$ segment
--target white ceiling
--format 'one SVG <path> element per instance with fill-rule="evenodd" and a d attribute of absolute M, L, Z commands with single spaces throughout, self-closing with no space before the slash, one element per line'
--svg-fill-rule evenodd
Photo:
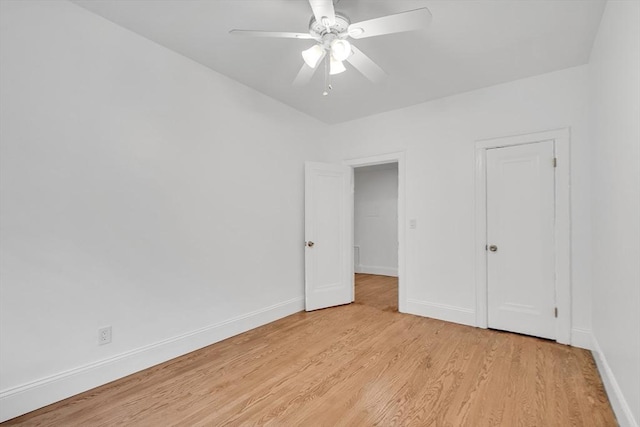
<path fill-rule="evenodd" d="M 296 87 L 291 84 L 302 64 L 300 52 L 314 44 L 311 40 L 260 38 L 232 36 L 227 33 L 231 29 L 306 32 L 312 13 L 307 0 L 72 0 L 77 4 L 139 34 L 326 123 L 336 123 L 407 106 L 450 95 L 586 63 L 604 7 L 604 0 L 339 0 L 335 10 L 345 13 L 355 22 L 427 6 L 433 14 L 433 22 L 428 30 L 361 39 L 352 42 L 390 75 L 383 83 L 375 85 L 367 80 L 347 63 L 347 72 L 333 77 L 333 89 L 329 97 L 322 97 L 324 74 L 318 71 L 308 86 Z"/>

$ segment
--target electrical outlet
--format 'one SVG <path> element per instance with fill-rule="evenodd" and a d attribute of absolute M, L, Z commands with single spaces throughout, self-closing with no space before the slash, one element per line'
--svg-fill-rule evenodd
<path fill-rule="evenodd" d="M 99 329 L 98 334 L 98 344 L 100 345 L 104 345 L 110 343 L 112 339 L 112 330 L 111 326 L 109 326 Z"/>

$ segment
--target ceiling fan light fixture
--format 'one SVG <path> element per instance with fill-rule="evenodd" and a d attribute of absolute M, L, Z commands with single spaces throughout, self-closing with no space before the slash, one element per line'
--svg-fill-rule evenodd
<path fill-rule="evenodd" d="M 350 43 L 346 40 L 340 39 L 334 39 L 330 45 L 331 49 L 331 53 L 334 58 L 339 61 L 343 61 L 347 59 L 351 53 L 351 47 Z"/>
<path fill-rule="evenodd" d="M 330 68 L 329 73 L 330 75 L 334 75 L 339 74 L 347 70 L 342 62 L 342 61 L 337 60 L 333 55 L 331 55 L 330 60 Z"/>
<path fill-rule="evenodd" d="M 314 69 L 317 67 L 320 62 L 324 57 L 326 53 L 325 49 L 320 45 L 317 44 L 302 52 L 302 56 L 306 64 L 310 67 Z"/>

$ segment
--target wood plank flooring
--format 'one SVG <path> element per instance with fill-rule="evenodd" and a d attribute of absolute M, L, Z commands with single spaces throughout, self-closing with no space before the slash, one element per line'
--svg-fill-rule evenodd
<path fill-rule="evenodd" d="M 355 304 L 359 305 L 363 305 L 381 310 L 387 312 L 398 312 L 398 280 L 394 277 L 366 274 L 356 274 Z"/>
<path fill-rule="evenodd" d="M 266 425 L 289 426 L 390 426 L 394 425 L 443 426 L 615 426 L 616 422 L 590 352 L 531 337 L 474 328 L 397 312 L 397 282 L 395 278 L 357 274 L 356 304 L 296 314 L 7 422 L 7 425 L 104 426 L 223 426 Z"/>

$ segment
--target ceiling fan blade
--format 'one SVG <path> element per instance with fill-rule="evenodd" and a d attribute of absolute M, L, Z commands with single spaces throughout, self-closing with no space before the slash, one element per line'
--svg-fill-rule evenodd
<path fill-rule="evenodd" d="M 351 37 L 356 39 L 409 31 L 417 30 L 426 28 L 431 22 L 432 18 L 431 12 L 426 8 L 422 8 L 391 15 L 351 24 L 348 28 L 348 32 Z"/>
<path fill-rule="evenodd" d="M 309 2 L 316 20 L 319 23 L 323 23 L 322 18 L 326 17 L 328 20 L 327 24 L 331 26 L 335 24 L 335 12 L 333 2 L 333 0 L 309 0 Z"/>
<path fill-rule="evenodd" d="M 307 39 L 315 39 L 317 38 L 308 33 L 281 32 L 262 31 L 233 29 L 229 31 L 230 34 L 235 35 L 257 37 L 284 38 Z"/>
<path fill-rule="evenodd" d="M 307 84 L 311 79 L 315 73 L 315 72 L 319 67 L 313 68 L 309 66 L 305 63 L 304 62 L 293 83 L 294 86 L 302 86 Z"/>
<path fill-rule="evenodd" d="M 376 64 L 367 56 L 354 46 L 352 44 L 352 54 L 346 60 L 369 80 L 375 83 L 378 83 L 386 78 L 387 75 L 383 69 Z"/>

